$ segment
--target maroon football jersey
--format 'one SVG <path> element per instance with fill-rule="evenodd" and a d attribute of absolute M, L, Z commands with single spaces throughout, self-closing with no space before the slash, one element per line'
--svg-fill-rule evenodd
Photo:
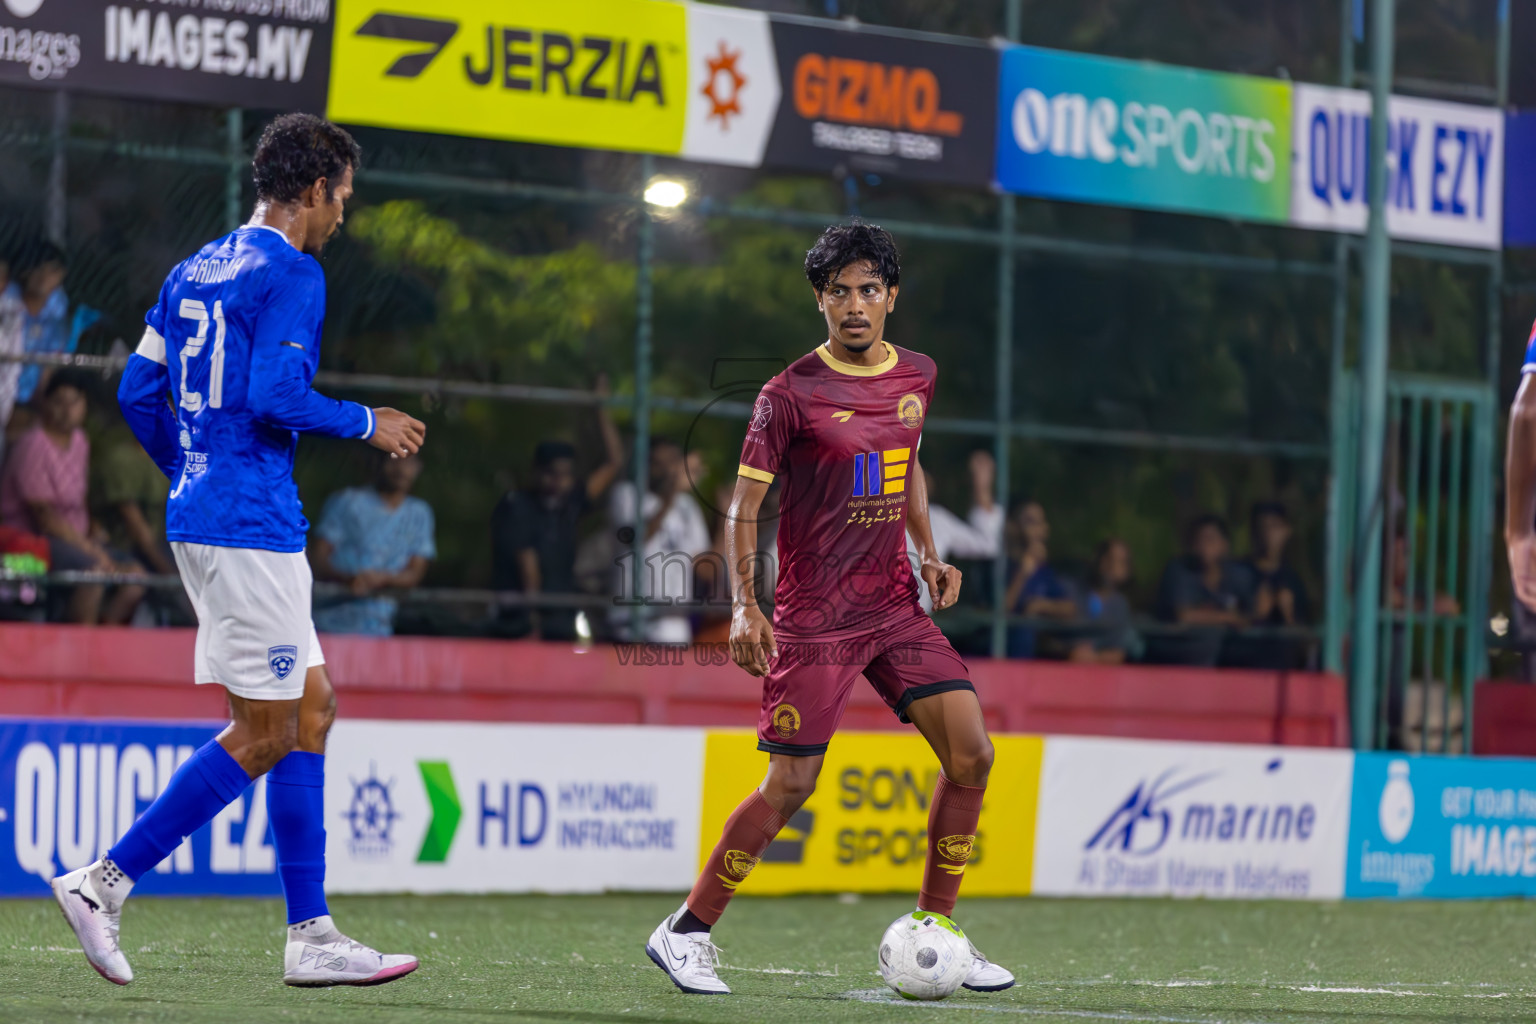
<path fill-rule="evenodd" d="M 880 364 L 864 368 L 835 360 L 826 342 L 766 383 L 756 402 L 740 458 L 739 476 L 782 485 L 777 541 L 779 561 L 773 626 L 776 634 L 801 639 L 842 639 L 868 633 L 922 611 L 905 541 L 908 492 L 922 428 L 935 385 L 936 364 L 924 355 L 883 342 L 888 355 Z"/>

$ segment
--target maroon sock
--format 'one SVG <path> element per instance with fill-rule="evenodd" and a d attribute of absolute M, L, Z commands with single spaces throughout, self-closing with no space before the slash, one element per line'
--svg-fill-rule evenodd
<path fill-rule="evenodd" d="M 757 864 L 763 852 L 787 821 L 755 790 L 728 818 L 721 839 L 714 849 L 687 900 L 687 907 L 700 920 L 712 926 L 718 921 L 737 887 Z"/>
<path fill-rule="evenodd" d="M 985 791 L 985 787 L 968 787 L 951 782 L 941 771 L 930 807 L 928 827 L 928 849 L 924 877 L 919 898 L 919 908 L 946 916 L 952 915 L 967 862 L 971 855 Z"/>

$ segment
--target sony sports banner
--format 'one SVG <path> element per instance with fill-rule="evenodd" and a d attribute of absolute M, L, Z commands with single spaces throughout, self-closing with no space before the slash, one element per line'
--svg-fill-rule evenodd
<path fill-rule="evenodd" d="M 167 785 L 176 769 L 224 726 L 222 722 L 204 724 L 0 719 L 0 896 L 48 896 L 51 877 L 89 864 L 107 851 Z M 264 777 L 139 881 L 136 893 L 171 895 L 281 895 L 268 821 Z"/>
<path fill-rule="evenodd" d="M 1493 249 L 1502 245 L 1504 218 L 1504 114 L 1495 108 L 1392 96 L 1389 105 L 1387 156 L 1387 223 L 1393 238 Z M 1371 111 L 1370 93 L 1357 90 L 1298 84 L 1294 88 L 1294 162 L 1291 179 L 1291 221 L 1295 226 L 1364 233 L 1368 218 L 1367 180 Z"/>
<path fill-rule="evenodd" d="M 320 111 L 324 109 L 331 44 L 331 0 L 178 0 L 0 0 L 0 85 L 22 85 L 221 106 Z"/>
<path fill-rule="evenodd" d="M 655 727 L 343 721 L 336 724 L 327 746 L 326 785 L 328 892 L 598 892 L 606 890 L 686 890 L 695 877 L 704 748 L 703 730 Z"/>
<path fill-rule="evenodd" d="M 1047 895 L 1337 899 L 1344 894 L 1344 856 L 1349 827 L 1352 755 L 1349 751 L 1053 737 L 1046 742 L 1036 826 L 1034 892 Z"/>
<path fill-rule="evenodd" d="M 1002 50 L 997 124 L 996 181 L 1003 190 L 1023 195 L 1278 222 L 1287 221 L 1290 206 L 1291 86 L 1285 81 L 1014 46 Z"/>
<path fill-rule="evenodd" d="M 828 22 L 824 27 L 778 19 L 772 22 L 773 44 L 784 94 L 767 144 L 766 164 L 819 171 L 884 174 L 982 187 L 990 183 L 996 100 L 997 50 L 984 43 L 918 41 L 859 26 Z"/>
<path fill-rule="evenodd" d="M 940 765 L 926 741 L 915 733 L 838 733 L 829 745 L 816 790 L 756 863 L 741 861 L 738 879 L 750 878 L 741 891 L 757 894 L 918 892 L 926 856 L 928 812 Z M 969 895 L 1024 895 L 1030 892 L 1036 802 L 1044 740 L 1035 736 L 1003 735 L 993 736 L 996 756 L 976 836 L 959 837 L 968 851 L 964 890 Z M 707 735 L 702 813 L 694 870 L 708 859 L 730 813 L 760 784 L 767 767 L 767 755 L 757 750 L 756 732 L 712 730 Z"/>
<path fill-rule="evenodd" d="M 1495 897 L 1536 895 L 1536 760 L 1372 754 L 1356 756 L 1353 805 L 1347 865 L 1346 894 L 1351 897 Z"/>

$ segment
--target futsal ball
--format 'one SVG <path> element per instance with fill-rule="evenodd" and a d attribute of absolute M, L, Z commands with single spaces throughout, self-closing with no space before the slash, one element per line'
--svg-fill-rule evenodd
<path fill-rule="evenodd" d="M 972 955 L 969 942 L 960 928 L 947 917 L 929 912 L 919 911 L 901 917 L 891 924 L 882 937 L 877 957 L 880 974 L 888 986 L 904 998 L 918 1000 L 938 1000 L 946 998 L 960 988 L 971 967 Z"/>

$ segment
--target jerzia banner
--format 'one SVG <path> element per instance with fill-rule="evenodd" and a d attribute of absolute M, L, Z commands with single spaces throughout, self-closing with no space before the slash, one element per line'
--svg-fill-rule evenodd
<path fill-rule="evenodd" d="M 331 0 L 183 0 L 174 4 L 147 0 L 4 0 L 0 5 L 0 85 L 21 85 L 220 106 L 322 111 L 325 104 L 331 41 Z"/>
<path fill-rule="evenodd" d="M 774 21 L 773 41 L 783 93 L 765 156 L 766 164 L 815 170 L 847 169 L 984 187 L 990 180 L 997 84 L 997 52 L 989 46 L 921 42 L 856 28 L 826 28 Z"/>

